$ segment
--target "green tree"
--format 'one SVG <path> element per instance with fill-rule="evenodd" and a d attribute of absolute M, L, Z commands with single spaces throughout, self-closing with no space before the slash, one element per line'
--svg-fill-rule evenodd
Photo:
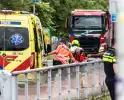
<path fill-rule="evenodd" d="M 37 12 L 39 17 L 41 21 L 43 26 L 46 27 L 48 27 L 52 29 L 53 30 L 55 30 L 54 26 L 53 28 L 54 24 L 53 19 L 53 15 L 55 12 L 55 10 L 51 7 L 50 7 L 49 3 L 46 3 L 42 2 L 40 3 L 36 3 L 36 12 Z"/>
<path fill-rule="evenodd" d="M 6 10 L 4 9 L 9 10 L 25 10 L 29 11 L 30 7 L 32 3 L 31 0 L 0 0 L 0 5 L 1 3 L 0 9 L 3 9 Z"/>

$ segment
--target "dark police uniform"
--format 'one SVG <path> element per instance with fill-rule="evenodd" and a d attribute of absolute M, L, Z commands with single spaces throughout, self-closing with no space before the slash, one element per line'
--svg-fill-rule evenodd
<path fill-rule="evenodd" d="M 106 77 L 105 82 L 107 86 L 112 100 L 115 100 L 115 88 L 114 84 L 115 78 L 115 74 L 114 70 L 113 65 L 116 61 L 115 56 L 115 49 L 111 48 L 110 48 L 106 51 L 108 52 L 105 52 L 104 56 L 103 54 L 104 67 L 104 71 L 106 75 Z"/>

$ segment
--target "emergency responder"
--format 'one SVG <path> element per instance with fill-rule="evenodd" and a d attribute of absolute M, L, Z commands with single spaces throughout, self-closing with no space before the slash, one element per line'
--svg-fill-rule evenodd
<path fill-rule="evenodd" d="M 76 49 L 73 55 L 76 61 L 81 62 L 89 60 L 88 59 L 85 55 L 84 50 L 81 48 L 76 48 Z"/>
<path fill-rule="evenodd" d="M 53 65 L 69 64 L 67 63 L 69 63 L 68 58 L 69 57 L 70 58 L 72 62 L 76 62 L 76 60 L 75 60 L 71 51 L 66 45 L 66 39 L 65 38 L 61 38 L 59 41 L 59 45 L 58 45 L 57 49 L 47 54 L 47 55 L 56 54 L 55 58 L 53 60 Z M 57 80 L 58 74 L 58 69 L 54 69 L 51 71 L 54 71 L 53 78 L 54 76 L 56 81 Z M 62 77 L 62 80 L 66 79 L 67 69 L 62 69 L 64 73 L 61 77 Z"/>
<path fill-rule="evenodd" d="M 53 60 L 53 65 L 67 64 L 68 64 L 68 55 L 73 62 L 77 61 L 75 60 L 71 51 L 66 45 L 66 40 L 67 39 L 63 38 L 59 41 L 59 44 L 56 50 L 52 51 L 53 52 L 48 53 L 48 55 L 55 54 L 56 54 L 56 56 Z"/>
<path fill-rule="evenodd" d="M 106 77 L 105 82 L 107 86 L 110 93 L 111 99 L 114 100 L 115 100 L 115 86 L 114 88 L 115 81 L 114 83 L 115 79 L 115 74 L 114 70 L 113 65 L 116 61 L 115 56 L 115 49 L 113 48 L 108 48 L 108 50 L 104 53 L 103 57 L 104 65 L 104 71 L 106 75 Z"/>
<path fill-rule="evenodd" d="M 44 40 L 46 47 L 47 51 L 46 49 L 47 53 L 52 51 L 51 50 L 50 38 L 47 32 L 45 32 L 44 35 Z"/>
<path fill-rule="evenodd" d="M 72 43 L 71 50 L 76 61 L 81 62 L 85 61 L 86 59 L 87 61 L 87 58 L 84 52 L 84 51 L 80 46 L 80 44 L 78 40 L 73 40 Z"/>
<path fill-rule="evenodd" d="M 72 53 L 74 53 L 76 49 L 80 47 L 80 44 L 78 40 L 73 40 L 71 45 L 72 45 L 70 49 L 71 49 Z"/>

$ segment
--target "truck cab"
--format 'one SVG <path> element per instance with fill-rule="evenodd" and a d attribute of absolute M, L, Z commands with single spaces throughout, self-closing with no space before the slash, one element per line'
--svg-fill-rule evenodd
<path fill-rule="evenodd" d="M 80 46 L 83 48 L 85 53 L 90 56 L 102 56 L 105 51 L 106 51 L 107 47 L 108 46 L 112 43 L 111 42 L 113 35 L 112 24 L 110 22 L 110 17 L 109 12 L 101 10 L 89 10 L 77 9 L 73 11 L 72 11 L 70 16 L 69 17 L 66 22 L 66 27 L 68 31 L 69 35 L 70 42 L 72 42 L 72 40 L 76 39 L 80 42 Z"/>

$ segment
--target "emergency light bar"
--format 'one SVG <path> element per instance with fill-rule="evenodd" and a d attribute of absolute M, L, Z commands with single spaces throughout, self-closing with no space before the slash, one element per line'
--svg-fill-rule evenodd
<path fill-rule="evenodd" d="M 32 14 L 30 12 L 26 11 L 20 11 L 21 14 Z"/>
<path fill-rule="evenodd" d="M 1 10 L 0 13 L 14 13 L 14 11 L 12 10 Z"/>
<path fill-rule="evenodd" d="M 1 10 L 0 13 L 11 14 L 11 13 L 20 14 L 32 14 L 30 12 L 26 11 L 19 11 L 7 10 Z"/>
<path fill-rule="evenodd" d="M 76 9 L 70 13 L 79 12 L 83 12 L 81 11 L 88 12 L 100 12 L 104 10 L 87 10 L 79 9 Z"/>
<path fill-rule="evenodd" d="M 94 12 L 99 11 L 103 11 L 101 10 L 88 10 L 78 9 L 73 10 L 76 11 L 90 11 Z"/>

